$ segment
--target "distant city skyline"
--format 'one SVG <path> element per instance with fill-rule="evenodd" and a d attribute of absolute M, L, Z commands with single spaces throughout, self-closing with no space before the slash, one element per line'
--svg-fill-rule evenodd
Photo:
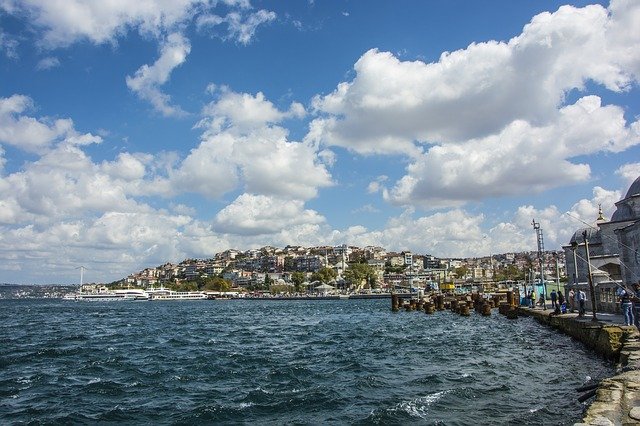
<path fill-rule="evenodd" d="M 502 0 L 487 2 L 402 2 L 199 0 L 129 2 L 53 2 L 7 0 L 0 3 L 0 283 L 77 283 L 81 264 L 87 281 L 110 282 L 137 270 L 190 258 L 205 258 L 229 248 L 244 250 L 263 246 L 372 245 L 442 257 L 485 257 L 491 254 L 537 250 L 532 218 L 541 224 L 546 250 L 559 250 L 583 224 L 595 222 L 600 204 L 608 219 L 640 171 L 640 3 L 632 1 L 517 2 Z"/>

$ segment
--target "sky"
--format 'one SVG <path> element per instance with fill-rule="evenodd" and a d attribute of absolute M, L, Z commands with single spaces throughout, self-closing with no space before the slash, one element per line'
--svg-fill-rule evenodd
<path fill-rule="evenodd" d="M 533 219 L 543 230 L 545 249 L 558 250 L 576 230 L 596 220 L 599 204 L 608 218 L 640 172 L 640 2 L 633 0 L 602 2 L 515 1 L 511 0 L 391 1 L 127 0 L 0 0 L 0 282 L 32 284 L 78 284 L 83 265 L 85 282 L 111 282 L 145 268 L 189 258 L 205 259 L 229 248 L 244 250 L 265 246 L 368 245 L 441 257 L 478 257 L 501 253 L 537 250 Z"/>

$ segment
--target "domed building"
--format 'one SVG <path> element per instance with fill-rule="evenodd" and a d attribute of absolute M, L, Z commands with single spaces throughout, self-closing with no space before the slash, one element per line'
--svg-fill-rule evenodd
<path fill-rule="evenodd" d="M 565 253 L 567 274 L 569 278 L 567 288 L 582 288 L 589 298 L 586 246 L 588 245 L 592 277 L 595 285 L 597 307 L 598 311 L 617 312 L 618 306 L 615 294 L 616 287 L 621 284 L 629 288 L 640 279 L 640 256 L 639 252 L 640 242 L 640 176 L 632 184 L 624 198 L 616 203 L 616 209 L 610 221 L 605 220 L 601 209 L 594 225 L 577 230 L 573 235 L 568 245 L 563 247 Z M 591 306 L 589 301 L 586 306 Z"/>

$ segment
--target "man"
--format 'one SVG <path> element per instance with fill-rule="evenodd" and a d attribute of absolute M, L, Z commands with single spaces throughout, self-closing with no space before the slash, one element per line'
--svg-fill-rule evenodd
<path fill-rule="evenodd" d="M 632 285 L 633 289 L 633 294 L 632 298 L 634 309 L 634 314 L 635 323 L 636 327 L 640 330 L 640 281 Z"/>
<path fill-rule="evenodd" d="M 556 304 L 557 298 L 557 294 L 555 290 L 552 290 L 552 291 L 550 295 L 551 300 L 552 304 L 552 309 L 558 308 L 557 307 L 557 302 Z"/>
<path fill-rule="evenodd" d="M 572 289 L 571 288 L 568 294 L 568 298 L 570 306 L 570 311 L 572 314 L 575 310 L 575 291 Z"/>
<path fill-rule="evenodd" d="M 581 317 L 585 315 L 586 311 L 585 307 L 586 301 L 586 293 L 582 290 L 578 290 L 577 295 L 579 307 L 579 316 Z"/>
<path fill-rule="evenodd" d="M 625 326 L 634 325 L 635 323 L 633 313 L 632 295 L 631 292 L 622 287 L 619 287 L 617 292 L 621 305 L 621 309 L 624 316 Z"/>

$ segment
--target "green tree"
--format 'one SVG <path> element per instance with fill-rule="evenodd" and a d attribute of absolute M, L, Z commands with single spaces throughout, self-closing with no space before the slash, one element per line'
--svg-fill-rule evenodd
<path fill-rule="evenodd" d="M 209 277 L 204 280 L 203 287 L 204 290 L 215 291 L 219 291 L 223 292 L 231 290 L 231 283 L 228 281 L 218 276 L 213 277 Z"/>
<path fill-rule="evenodd" d="M 457 277 L 461 279 L 465 277 L 469 271 L 469 270 L 466 266 L 462 266 L 454 269 L 454 273 L 455 273 Z"/>
<path fill-rule="evenodd" d="M 300 292 L 302 284 L 305 280 L 305 274 L 301 272 L 293 272 L 291 276 L 291 281 L 293 282 L 294 286 L 296 292 Z"/>
<path fill-rule="evenodd" d="M 333 268 L 323 267 L 317 271 L 312 274 L 311 279 L 313 281 L 319 281 L 323 283 L 327 283 L 333 280 L 337 277 L 337 273 Z"/>
<path fill-rule="evenodd" d="M 365 281 L 369 284 L 373 286 L 377 281 L 377 275 L 374 268 L 367 264 L 359 263 L 351 263 L 348 268 L 344 271 L 343 275 L 344 279 L 348 282 L 353 286 L 359 286 Z"/>

